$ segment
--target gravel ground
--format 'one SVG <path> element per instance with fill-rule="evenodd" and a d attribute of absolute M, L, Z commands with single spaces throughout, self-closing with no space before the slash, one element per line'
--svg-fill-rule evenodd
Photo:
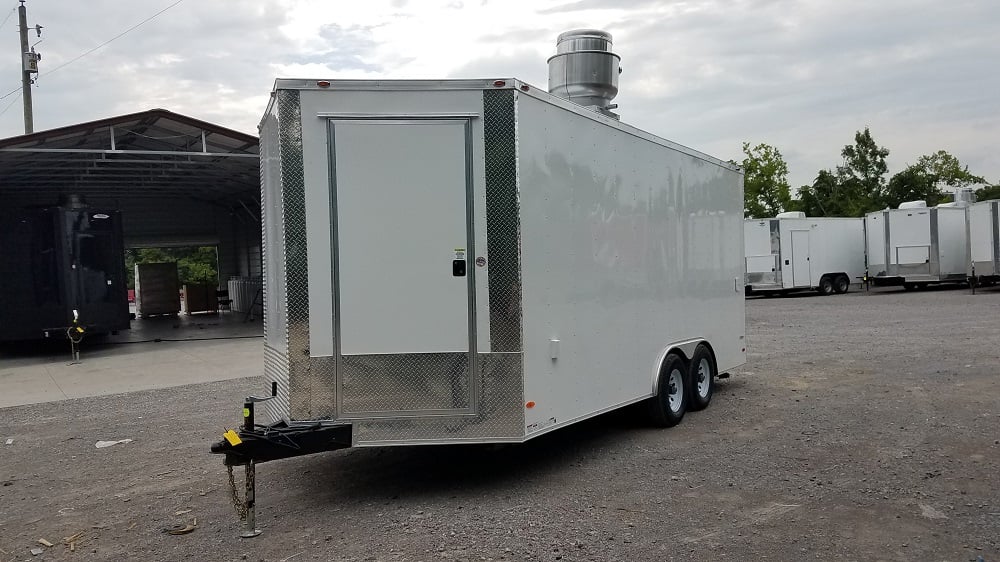
<path fill-rule="evenodd" d="M 240 399 L 261 386 L 251 379 L 0 409 L 0 562 L 11 560 L 720 560 L 1000 560 L 1000 291 L 941 290 L 920 292 L 884 291 L 829 297 L 754 298 L 748 301 L 749 365 L 719 385 L 712 405 L 669 430 L 646 429 L 626 413 L 612 413 L 513 447 L 474 446 L 355 449 L 264 464 L 258 470 L 259 539 L 240 540 L 220 458 L 206 453 L 224 426 L 238 424 Z M 197 519 L 196 530 L 175 537 L 162 530 Z M 133 441 L 97 450 L 95 441 L 127 438 Z M 62 542 L 80 532 L 73 552 Z M 41 537 L 55 544 L 51 549 L 36 543 Z"/>

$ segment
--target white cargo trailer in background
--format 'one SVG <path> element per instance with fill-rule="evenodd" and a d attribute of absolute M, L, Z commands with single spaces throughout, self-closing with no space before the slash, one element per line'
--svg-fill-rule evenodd
<path fill-rule="evenodd" d="M 747 294 L 816 290 L 822 294 L 843 293 L 848 291 L 852 283 L 860 283 L 865 273 L 865 243 L 864 220 L 860 218 L 811 218 L 800 212 L 787 212 L 770 219 L 746 219 L 744 226 Z"/>
<path fill-rule="evenodd" d="M 976 284 L 991 284 L 1000 282 L 1000 200 L 989 200 L 969 205 L 968 212 L 969 247 L 968 270 L 968 276 Z"/>
<path fill-rule="evenodd" d="M 934 283 L 958 283 L 967 281 L 968 235 L 966 223 L 966 208 L 962 206 L 942 206 L 927 208 L 924 201 L 902 203 L 898 209 L 888 209 L 866 214 L 868 270 L 872 283 L 879 286 L 902 286 L 907 289 L 919 288 Z"/>
<path fill-rule="evenodd" d="M 618 66 L 607 33 L 586 30 L 561 36 L 549 87 L 588 108 L 515 79 L 415 81 L 278 80 L 261 126 L 262 201 L 265 247 L 265 323 L 264 380 L 269 383 L 268 426 L 253 422 L 255 397 L 246 401 L 244 427 L 213 447 L 230 465 L 247 465 L 247 492 L 252 495 L 253 463 L 351 446 L 520 442 L 630 404 L 641 403 L 655 425 L 679 423 L 686 410 L 707 407 L 716 377 L 746 362 L 743 269 L 743 178 L 739 167 L 618 122 L 608 103 L 617 91 Z M 571 78 L 597 58 L 598 69 Z M 590 84 L 594 76 L 607 76 L 603 88 Z"/>

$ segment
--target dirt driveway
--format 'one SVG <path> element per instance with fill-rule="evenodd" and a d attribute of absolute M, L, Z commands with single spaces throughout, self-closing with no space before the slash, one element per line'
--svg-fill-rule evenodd
<path fill-rule="evenodd" d="M 223 428 L 238 423 L 241 397 L 262 387 L 254 378 L 0 409 L 0 562 L 11 560 L 794 560 L 1000 560 L 1000 291 L 950 291 L 855 293 L 830 297 L 755 298 L 748 301 L 748 330 L 752 354 L 746 369 L 719 385 L 713 404 L 669 431 L 645 428 L 624 412 L 604 416 L 518 446 L 356 449 L 265 464 L 258 471 L 258 511 L 262 537 L 241 541 L 220 458 L 206 452 Z M 168 536 L 163 529 L 196 522 L 189 534 Z M 97 440 L 134 440 L 98 450 Z M 62 540 L 76 535 L 73 552 Z"/>

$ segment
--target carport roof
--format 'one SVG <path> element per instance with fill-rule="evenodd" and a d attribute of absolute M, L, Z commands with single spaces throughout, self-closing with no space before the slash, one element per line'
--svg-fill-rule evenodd
<path fill-rule="evenodd" d="M 259 143 L 256 137 L 162 109 L 144 111 L 0 140 L 0 192 L 46 195 L 67 193 L 109 197 L 187 197 L 216 202 L 231 199 L 259 199 Z"/>

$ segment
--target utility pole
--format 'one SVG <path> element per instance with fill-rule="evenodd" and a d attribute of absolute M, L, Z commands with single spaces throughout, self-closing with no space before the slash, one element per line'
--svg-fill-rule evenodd
<path fill-rule="evenodd" d="M 38 72 L 37 66 L 40 56 L 33 49 L 29 50 L 28 39 L 28 33 L 25 0 L 21 0 L 18 8 L 19 20 L 19 29 L 22 65 L 22 94 L 24 106 L 24 120 L 25 134 L 33 133 L 33 117 L 31 85 L 33 80 L 31 75 Z M 35 28 L 39 38 L 42 27 L 36 25 Z"/>

